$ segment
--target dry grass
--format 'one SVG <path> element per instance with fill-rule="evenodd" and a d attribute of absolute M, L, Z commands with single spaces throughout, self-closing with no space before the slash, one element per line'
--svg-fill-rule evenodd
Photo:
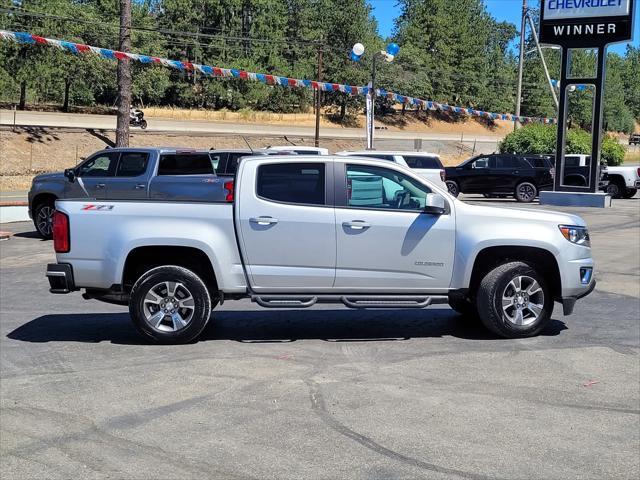
<path fill-rule="evenodd" d="M 640 149 L 636 149 L 635 151 L 627 151 L 624 158 L 624 163 L 639 164 L 640 164 Z"/>

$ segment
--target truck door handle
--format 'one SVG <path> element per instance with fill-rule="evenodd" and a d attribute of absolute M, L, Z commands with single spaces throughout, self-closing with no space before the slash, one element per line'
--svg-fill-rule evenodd
<path fill-rule="evenodd" d="M 104 189 L 106 185 L 103 183 L 98 183 L 100 184 L 96 184 L 96 188 L 99 189 Z"/>
<path fill-rule="evenodd" d="M 269 225 L 278 223 L 278 219 L 272 217 L 266 216 L 260 216 L 262 217 L 252 218 L 248 219 L 251 223 L 255 223 L 259 225 Z"/>
<path fill-rule="evenodd" d="M 146 184 L 145 184 L 140 183 L 135 185 L 135 189 L 142 189 L 146 188 Z"/>
<path fill-rule="evenodd" d="M 344 222 L 341 224 L 345 227 L 347 227 L 356 230 L 362 230 L 370 227 L 371 225 L 368 223 L 364 221 L 360 220 L 352 220 L 354 221 L 350 221 Z"/>

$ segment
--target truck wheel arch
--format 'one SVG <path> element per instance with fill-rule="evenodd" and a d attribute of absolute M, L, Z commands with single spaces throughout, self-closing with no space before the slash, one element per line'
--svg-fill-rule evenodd
<path fill-rule="evenodd" d="M 212 299 L 218 297 L 218 284 L 212 262 L 205 252 L 195 247 L 154 245 L 134 248 L 128 254 L 124 264 L 122 279 L 122 287 L 125 292 L 130 292 L 133 285 L 143 274 L 153 268 L 166 265 L 173 265 L 185 268 L 197 274 L 204 282 L 209 290 Z"/>
<path fill-rule="evenodd" d="M 55 203 L 55 202 L 58 198 L 58 196 L 52 193 L 46 192 L 42 192 L 44 193 L 40 193 L 35 196 L 32 202 L 32 210 L 36 210 L 34 209 L 39 205 L 46 202 L 50 202 Z"/>
<path fill-rule="evenodd" d="M 539 247 L 521 246 L 494 246 L 485 248 L 478 252 L 474 260 L 473 267 L 469 284 L 469 292 L 473 296 L 485 275 L 500 264 L 512 261 L 518 261 L 526 263 L 543 275 L 548 283 L 554 299 L 561 300 L 561 280 L 560 271 L 555 256 L 549 251 Z"/>

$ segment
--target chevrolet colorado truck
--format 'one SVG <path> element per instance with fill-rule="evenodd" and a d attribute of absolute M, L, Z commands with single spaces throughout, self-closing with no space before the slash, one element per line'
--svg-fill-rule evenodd
<path fill-rule="evenodd" d="M 160 343 L 183 343 L 195 339 L 208 323 L 212 308 L 226 301 L 248 298 L 265 308 L 306 308 L 318 303 L 341 303 L 350 308 L 422 308 L 435 304 L 447 304 L 463 315 L 478 318 L 497 335 L 510 338 L 535 336 L 549 323 L 555 301 L 562 303 L 565 316 L 572 312 L 576 300 L 590 293 L 595 285 L 588 230 L 582 218 L 567 213 L 468 205 L 407 167 L 384 160 L 338 156 L 248 156 L 239 165 L 232 192 L 221 202 L 57 200 L 52 232 L 58 262 L 46 266 L 51 293 L 67 293 L 84 288 L 84 297 L 128 306 L 133 323 L 140 333 Z"/>

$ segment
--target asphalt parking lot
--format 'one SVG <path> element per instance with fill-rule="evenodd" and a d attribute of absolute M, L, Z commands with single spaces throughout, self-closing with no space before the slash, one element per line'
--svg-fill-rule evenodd
<path fill-rule="evenodd" d="M 573 316 L 565 317 L 557 304 L 551 326 L 535 339 L 499 340 L 442 305 L 427 310 L 355 311 L 331 305 L 307 310 L 265 311 L 248 302 L 228 302 L 214 311 L 213 320 L 198 343 L 181 346 L 149 345 L 133 330 L 125 308 L 82 299 L 80 294 L 51 295 L 44 274 L 45 264 L 54 260 L 51 243 L 39 240 L 28 223 L 2 225 L 16 235 L 1 243 L 0 310 L 0 476 L 4 479 L 41 478 L 181 478 L 388 479 L 393 478 L 638 479 L 640 470 L 640 198 L 614 201 L 613 209 L 565 209 L 584 216 L 590 226 L 598 283 L 595 293 L 578 302 Z"/>

